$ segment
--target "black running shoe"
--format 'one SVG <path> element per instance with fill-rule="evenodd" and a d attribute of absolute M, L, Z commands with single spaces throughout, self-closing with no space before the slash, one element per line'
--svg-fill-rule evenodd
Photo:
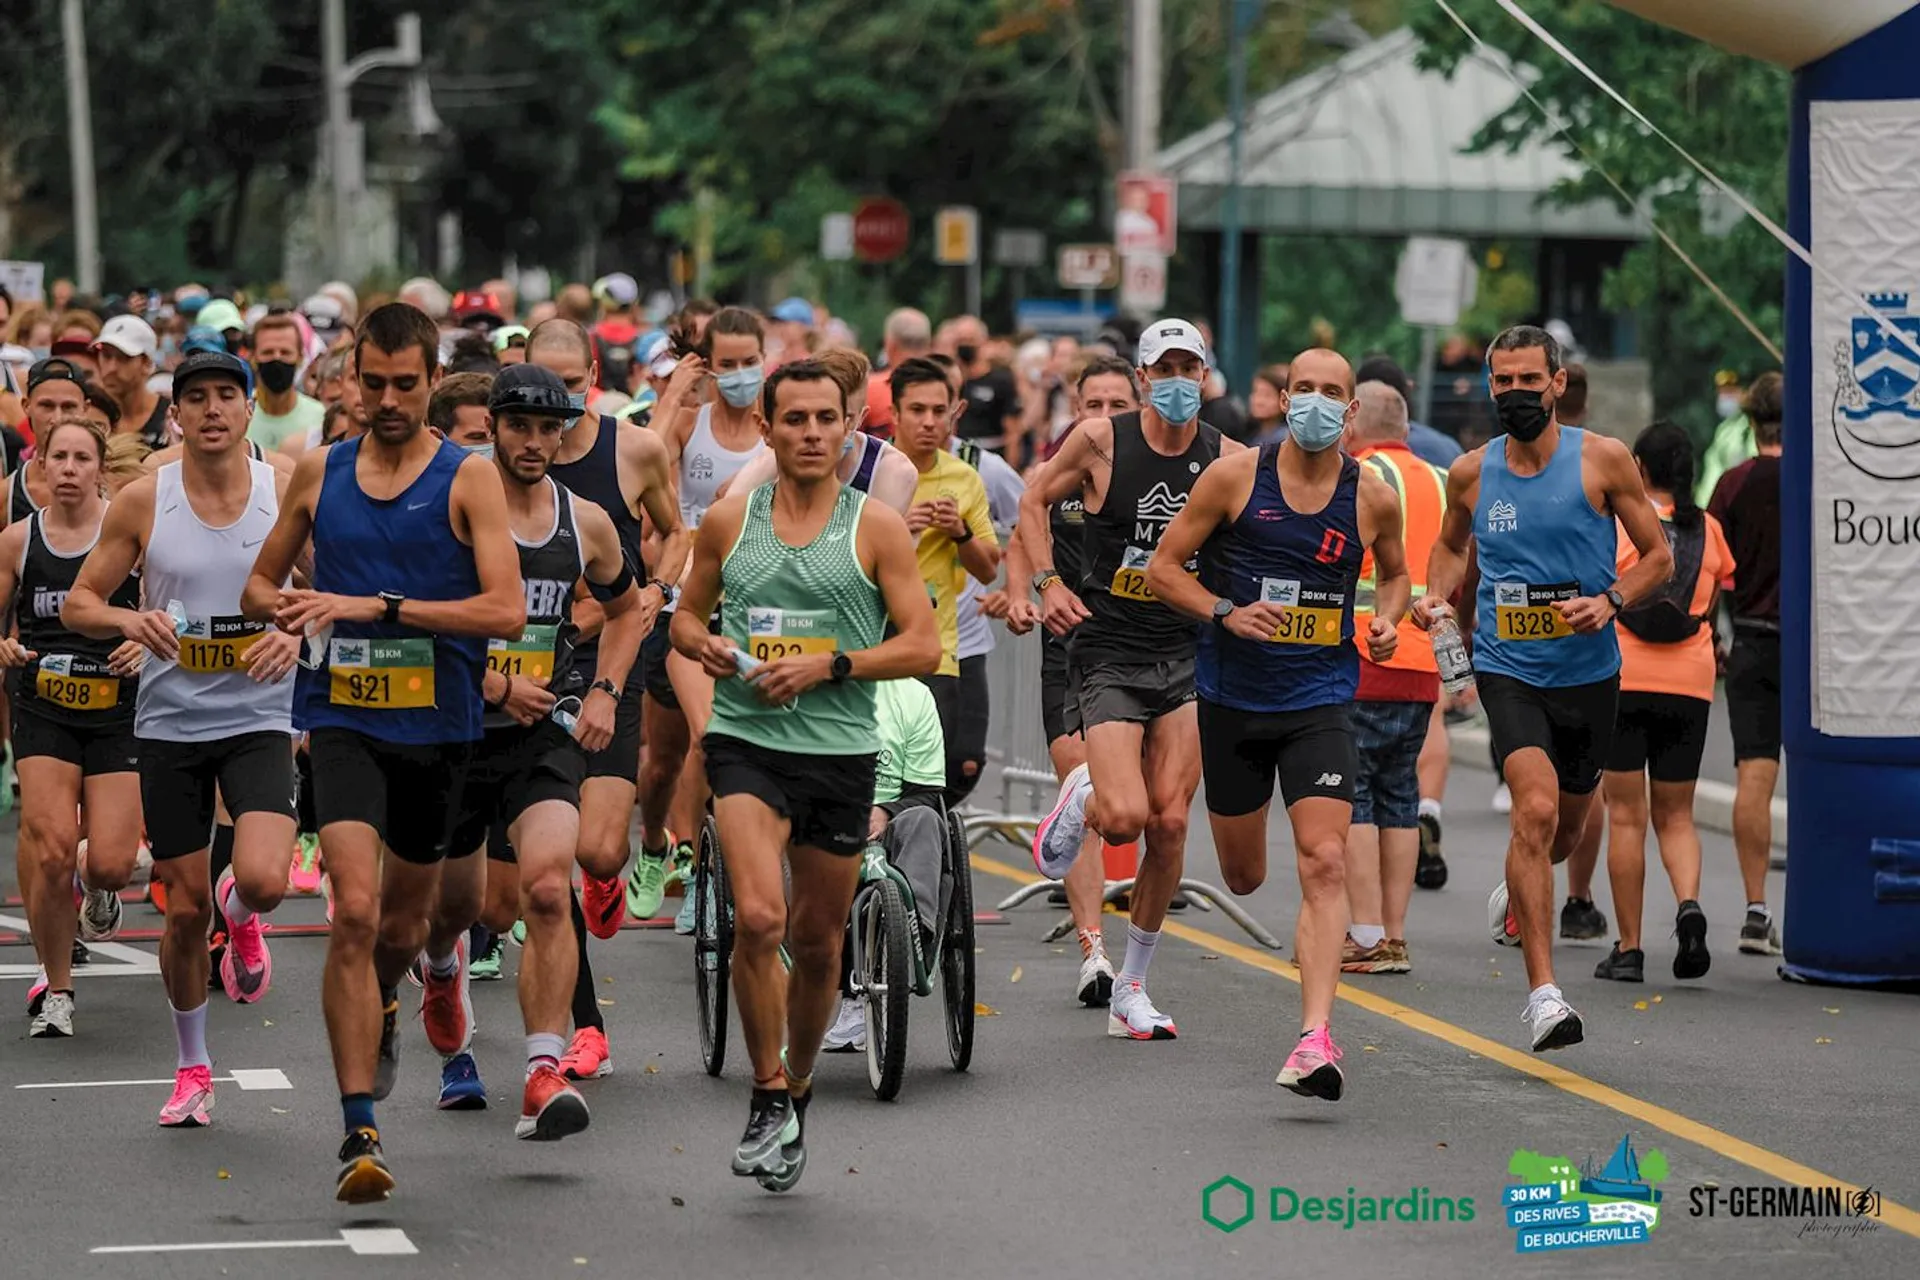
<path fill-rule="evenodd" d="M 72 944 L 70 965 L 75 967 L 89 965 L 91 960 L 90 950 L 76 937 Z"/>
<path fill-rule="evenodd" d="M 396 1184 L 387 1165 L 375 1129 L 357 1128 L 347 1134 L 339 1152 L 340 1168 L 336 1181 L 336 1199 L 349 1204 L 369 1204 L 387 1201 Z"/>
<path fill-rule="evenodd" d="M 1448 867 L 1441 850 L 1442 831 L 1439 817 L 1432 815 L 1422 815 L 1418 818 L 1420 839 L 1415 878 L 1416 886 L 1424 889 L 1437 890 L 1445 886 L 1448 878 Z"/>
<path fill-rule="evenodd" d="M 1697 901 L 1688 899 L 1680 904 L 1676 917 L 1676 935 L 1679 941 L 1679 949 L 1674 958 L 1672 968 L 1674 977 L 1682 980 L 1697 979 L 1707 974 L 1711 966 L 1711 958 L 1706 944 L 1707 920 Z"/>
<path fill-rule="evenodd" d="M 1622 950 L 1616 941 L 1607 957 L 1596 966 L 1593 974 L 1599 979 L 1632 983 L 1641 983 L 1644 979 L 1644 952 L 1639 949 Z"/>
<path fill-rule="evenodd" d="M 399 1053 L 397 1035 L 399 1004 L 397 990 L 382 991 L 383 1003 L 382 1032 L 376 1066 L 376 1075 L 372 1096 L 377 1101 L 385 1100 L 391 1093 L 397 1077 Z"/>
<path fill-rule="evenodd" d="M 1781 955 L 1781 943 L 1777 929 L 1769 913 L 1749 909 L 1747 913 L 1739 935 L 1738 948 L 1742 953 L 1764 955 Z"/>
<path fill-rule="evenodd" d="M 1606 937 L 1610 927 L 1608 919 L 1592 901 L 1569 897 L 1564 905 L 1561 913 L 1560 936 L 1565 939 L 1590 940 Z"/>
<path fill-rule="evenodd" d="M 792 1097 L 791 1102 L 796 1121 L 796 1132 L 792 1142 L 782 1142 L 780 1149 L 781 1167 L 777 1172 L 759 1174 L 757 1180 L 763 1189 L 776 1193 L 782 1193 L 792 1189 L 797 1184 L 806 1165 L 807 1155 L 804 1143 L 805 1118 L 811 1095 L 810 1088 L 806 1093 Z"/>
<path fill-rule="evenodd" d="M 755 1087 L 752 1092 L 749 1121 L 731 1163 L 732 1171 L 739 1176 L 777 1175 L 786 1167 L 781 1152 L 785 1145 L 799 1140 L 799 1122 L 788 1090 L 769 1090 Z"/>

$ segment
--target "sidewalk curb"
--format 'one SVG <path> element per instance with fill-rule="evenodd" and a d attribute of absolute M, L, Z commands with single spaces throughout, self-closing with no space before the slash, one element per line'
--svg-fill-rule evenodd
<path fill-rule="evenodd" d="M 1696 786 L 1694 812 L 1696 824 L 1701 828 L 1731 835 L 1734 787 L 1709 779 L 1701 779 Z M 1484 723 L 1470 722 L 1448 727 L 1451 760 L 1454 765 L 1491 773 L 1489 735 Z M 1786 849 L 1788 807 L 1784 798 L 1777 796 L 1772 800 L 1774 848 Z"/>

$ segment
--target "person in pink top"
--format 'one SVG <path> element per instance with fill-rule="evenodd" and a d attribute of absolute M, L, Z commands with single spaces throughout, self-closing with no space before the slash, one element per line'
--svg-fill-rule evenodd
<path fill-rule="evenodd" d="M 1661 590 L 1618 615 L 1621 683 L 1614 738 L 1602 781 L 1610 826 L 1607 864 L 1620 938 L 1594 972 L 1599 979 L 1643 982 L 1644 959 L 1640 931 L 1645 874 L 1645 839 L 1650 818 L 1678 905 L 1675 927 L 1679 945 L 1671 970 L 1677 979 L 1696 979 L 1708 973 L 1707 921 L 1699 905 L 1701 847 L 1692 812 L 1716 678 L 1711 619 L 1716 592 L 1731 585 L 1735 562 L 1719 521 L 1694 503 L 1694 452 L 1684 429 L 1657 422 L 1638 437 L 1633 452 L 1674 554 L 1674 575 Z M 1618 564 L 1623 571 L 1639 558 L 1623 529 L 1619 535 Z"/>

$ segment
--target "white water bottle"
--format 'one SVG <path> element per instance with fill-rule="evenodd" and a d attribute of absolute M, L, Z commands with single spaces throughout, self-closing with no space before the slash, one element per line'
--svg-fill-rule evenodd
<path fill-rule="evenodd" d="M 1473 683 L 1474 674 L 1462 635 L 1452 612 L 1448 609 L 1437 616 L 1428 630 L 1441 682 L 1448 695 L 1457 696 Z"/>

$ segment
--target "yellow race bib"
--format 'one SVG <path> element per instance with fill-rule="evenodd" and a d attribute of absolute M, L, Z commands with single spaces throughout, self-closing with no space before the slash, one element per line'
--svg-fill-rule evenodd
<path fill-rule="evenodd" d="M 34 689 L 37 697 L 52 704 L 74 711 L 102 711 L 112 709 L 119 703 L 120 678 L 108 674 L 104 664 L 66 654 L 48 654 L 38 660 Z"/>
<path fill-rule="evenodd" d="M 1144 603 L 1157 601 L 1157 597 L 1148 586 L 1146 571 L 1153 555 L 1153 549 L 1130 545 L 1124 550 L 1121 564 L 1116 570 L 1109 586 L 1109 595 Z M 1182 567 L 1191 576 L 1198 576 L 1197 559 Z"/>
<path fill-rule="evenodd" d="M 1540 584 L 1516 583 L 1494 583 L 1495 634 L 1499 640 L 1519 642 L 1553 640 L 1571 636 L 1575 633 L 1555 603 L 1576 599 L 1580 594 L 1578 583 Z"/>
<path fill-rule="evenodd" d="M 244 670 L 243 656 L 265 634 L 266 626 L 239 616 L 206 618 L 188 618 L 186 630 L 179 637 L 178 667 L 183 670 L 197 674 L 228 674 Z"/>
<path fill-rule="evenodd" d="M 330 703 L 377 710 L 430 708 L 435 705 L 435 666 L 432 639 L 334 639 L 329 643 Z"/>
<path fill-rule="evenodd" d="M 837 612 L 830 610 L 800 610 L 749 608 L 747 612 L 749 655 L 763 662 L 796 655 L 830 655 L 839 648 L 836 630 Z"/>
<path fill-rule="evenodd" d="M 1344 592 L 1337 589 L 1303 587 L 1299 580 L 1262 578 L 1260 602 L 1278 607 L 1281 612 L 1280 620 L 1269 639 L 1272 643 L 1315 646 L 1336 646 L 1342 643 L 1341 631 L 1346 602 Z"/>
<path fill-rule="evenodd" d="M 490 669 L 508 677 L 521 676 L 541 680 L 551 680 L 556 659 L 558 625 L 528 625 L 519 639 L 511 642 L 495 639 L 488 643 L 487 664 Z"/>

